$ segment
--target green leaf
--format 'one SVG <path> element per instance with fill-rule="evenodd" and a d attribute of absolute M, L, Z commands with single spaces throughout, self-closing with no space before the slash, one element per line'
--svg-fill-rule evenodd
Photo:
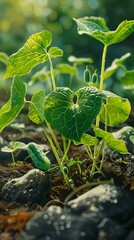
<path fill-rule="evenodd" d="M 114 150 L 118 151 L 123 154 L 127 154 L 128 152 L 124 141 L 122 140 L 118 140 L 114 137 L 112 133 L 107 132 L 98 128 L 94 128 L 94 130 L 96 137 L 100 137 L 101 138 L 106 142 L 108 146 Z"/>
<path fill-rule="evenodd" d="M 85 18 L 74 19 L 76 22 L 78 26 L 78 33 L 81 34 L 86 34 L 96 39 L 104 44 L 109 45 L 117 43 L 122 41 L 128 37 L 128 36 L 134 32 L 134 20 L 126 21 L 128 20 L 123 21 L 117 28 L 115 31 L 110 31 L 106 24 L 105 20 L 103 18 L 99 17 L 83 17 Z"/>
<path fill-rule="evenodd" d="M 68 167 L 70 167 L 75 165 L 79 165 L 83 162 L 79 160 L 70 160 L 67 164 Z"/>
<path fill-rule="evenodd" d="M 130 140 L 134 145 L 134 135 L 132 135 L 130 136 Z"/>
<path fill-rule="evenodd" d="M 77 68 L 69 65 L 70 64 L 59 64 L 55 67 L 60 71 L 61 74 L 77 74 Z"/>
<path fill-rule="evenodd" d="M 15 76 L 17 77 L 14 77 L 11 88 L 11 96 L 9 100 L 0 110 L 0 131 L 1 131 L 15 119 L 23 107 L 25 103 L 26 88 L 26 84 L 22 82 L 21 78 L 19 76 Z"/>
<path fill-rule="evenodd" d="M 97 145 L 98 141 L 98 139 L 97 138 L 92 136 L 88 134 L 83 133 L 79 142 L 75 142 L 77 141 L 73 142 L 77 145 L 82 144 L 87 146 L 96 145 Z"/>
<path fill-rule="evenodd" d="M 124 55 L 120 58 L 118 58 L 114 60 L 109 68 L 107 68 L 104 74 L 104 80 L 108 78 L 113 74 L 114 74 L 116 70 L 120 67 L 123 67 L 124 68 L 123 64 L 126 59 L 132 54 L 128 53 Z"/>
<path fill-rule="evenodd" d="M 23 75 L 29 72 L 36 66 L 41 63 L 45 62 L 50 58 L 54 58 L 58 56 L 62 56 L 63 51 L 58 48 L 54 47 L 50 48 L 48 52 L 47 51 L 47 47 L 51 44 L 52 38 L 51 33 L 48 31 L 44 30 L 44 31 L 37 33 L 34 34 L 30 37 L 29 38 L 21 49 L 16 53 L 12 55 L 11 56 L 9 59 L 8 66 L 6 71 L 5 78 L 8 78 L 17 75 Z"/>
<path fill-rule="evenodd" d="M 8 55 L 3 52 L 0 52 L 0 61 L 4 63 L 6 65 L 7 65 L 9 57 L 8 56 Z"/>
<path fill-rule="evenodd" d="M 122 84 L 123 84 L 125 88 L 131 88 L 129 89 L 133 88 L 134 90 L 134 70 L 130 71 L 126 71 L 125 76 L 122 76 L 124 77 L 120 80 Z"/>
<path fill-rule="evenodd" d="M 110 95 L 110 92 L 106 91 L 103 91 L 104 94 L 105 92 L 105 98 L 104 96 L 105 102 L 105 104 L 103 101 L 102 107 L 101 116 L 100 114 L 101 120 L 102 122 L 107 124 L 109 126 L 115 126 L 121 123 L 122 123 L 128 119 L 131 110 L 131 106 L 129 101 L 127 100 L 129 99 L 121 98 L 116 95 L 112 97 L 106 97 Z"/>
<path fill-rule="evenodd" d="M 37 80 L 45 81 L 49 79 L 50 77 L 51 79 L 51 71 L 47 71 L 46 67 L 43 67 L 42 69 L 38 71 L 33 75 L 31 79 L 33 82 Z M 53 71 L 54 76 L 57 76 L 55 75 L 59 74 L 59 70 L 55 69 Z"/>
<path fill-rule="evenodd" d="M 44 120 L 44 105 L 45 95 L 44 91 L 40 91 L 36 93 L 32 96 L 32 97 L 29 109 L 29 114 L 28 112 L 29 117 L 31 120 L 32 121 L 37 124 L 42 123 Z"/>
<path fill-rule="evenodd" d="M 14 152 L 21 149 L 27 147 L 25 146 L 27 145 L 22 142 L 17 141 L 13 142 L 11 141 L 9 144 L 9 146 L 6 146 L 1 149 L 1 151 L 6 152 Z"/>
<path fill-rule="evenodd" d="M 50 58 L 55 58 L 59 56 L 62 56 L 63 55 L 63 51 L 57 47 L 51 47 L 48 52 Z"/>
<path fill-rule="evenodd" d="M 80 65 L 84 63 L 93 63 L 93 59 L 91 58 L 78 58 L 74 56 L 70 56 L 68 59 L 69 63 L 70 62 L 76 63 Z"/>
<path fill-rule="evenodd" d="M 68 88 L 59 87 L 46 96 L 45 101 L 45 117 L 52 127 L 54 128 L 60 133 L 67 138 L 71 140 L 78 141 L 80 141 L 81 136 L 85 131 L 89 129 L 90 125 L 92 124 L 99 112 L 101 107 L 102 101 L 102 95 L 97 88 L 93 87 L 92 88 L 86 87 L 82 88 L 75 93 L 70 89 Z"/>

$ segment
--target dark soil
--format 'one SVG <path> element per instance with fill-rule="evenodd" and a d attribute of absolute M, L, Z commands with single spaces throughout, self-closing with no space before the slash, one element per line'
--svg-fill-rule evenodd
<path fill-rule="evenodd" d="M 41 201 L 40 203 L 36 204 L 27 203 L 27 204 L 15 202 L 7 202 L 3 201 L 0 194 L 0 240 L 17 240 L 19 236 L 20 231 L 24 228 L 27 221 L 35 214 L 43 209 L 45 209 L 49 206 L 55 204 L 55 205 L 64 206 L 64 202 L 68 195 L 75 189 L 84 184 L 88 182 L 95 182 L 99 184 L 99 181 L 113 180 L 115 184 L 124 188 L 134 191 L 134 174 L 129 173 L 127 165 L 130 157 L 129 155 L 122 156 L 109 150 L 107 151 L 106 160 L 103 167 L 103 175 L 97 173 L 92 180 L 89 176 L 89 171 L 92 163 L 86 153 L 82 146 L 79 147 L 72 144 L 69 154 L 69 158 L 77 159 L 78 157 L 82 162 L 81 170 L 82 174 L 77 166 L 73 166 L 69 171 L 69 176 L 72 180 L 72 187 L 68 188 L 66 184 L 60 171 L 58 169 L 53 173 L 49 174 L 51 184 L 51 188 L 49 197 L 47 202 Z M 25 122 L 26 126 L 24 131 L 17 130 L 10 127 L 8 127 L 2 132 L 1 137 L 8 142 L 17 140 L 22 141 L 28 141 L 32 138 L 32 141 L 37 143 L 48 144 L 45 138 L 43 131 L 39 127 L 34 125 L 30 123 L 25 114 L 21 114 L 19 120 L 21 122 Z M 23 175 L 29 171 L 27 170 L 33 169 L 34 165 L 26 160 L 19 162 L 18 158 L 15 165 L 12 164 L 12 158 L 8 156 L 1 162 L 0 169 L 0 192 L 2 188 L 7 181 L 13 178 L 19 177 Z M 79 196 L 83 192 L 87 190 L 86 188 L 84 191 L 78 193 L 75 197 Z M 129 121 L 129 123 L 133 121 Z M 133 120 L 133 113 L 132 118 Z M 60 136 L 59 139 L 60 142 Z"/>

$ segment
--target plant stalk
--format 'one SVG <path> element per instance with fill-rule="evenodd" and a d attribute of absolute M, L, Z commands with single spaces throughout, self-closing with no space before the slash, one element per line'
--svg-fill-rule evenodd
<path fill-rule="evenodd" d="M 52 87 L 54 91 L 56 88 L 56 86 L 53 70 L 54 72 L 52 62 L 50 57 L 48 53 L 47 53 L 50 65 L 50 70 L 52 82 Z"/>

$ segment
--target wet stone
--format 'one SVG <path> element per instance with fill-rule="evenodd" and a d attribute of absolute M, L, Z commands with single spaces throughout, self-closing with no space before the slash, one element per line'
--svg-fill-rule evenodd
<path fill-rule="evenodd" d="M 130 232 L 133 232 L 134 228 L 131 219 L 133 220 L 134 212 L 134 193 L 126 191 L 116 186 L 112 185 L 104 184 L 106 185 L 100 185 L 94 188 L 86 193 L 71 201 L 67 203 L 67 206 L 63 208 L 56 206 L 52 206 L 47 210 L 43 211 L 35 216 L 29 220 L 24 231 L 21 232 L 21 236 L 19 240 L 25 239 L 30 240 L 70 240 L 70 239 L 77 240 L 126 240 Z"/>
<path fill-rule="evenodd" d="M 26 239 L 37 240 L 35 239 L 42 240 L 48 240 L 46 239 L 53 240 L 65 240 L 69 239 L 78 240 L 87 240 L 85 239 L 96 240 L 97 238 L 97 231 L 96 227 L 92 221 L 92 220 L 87 221 L 86 219 L 82 219 L 78 218 L 74 215 L 69 214 L 65 209 L 63 211 L 60 207 L 56 206 L 52 206 L 46 211 L 42 212 L 33 218 L 32 219 L 32 220 L 27 223 L 25 232 L 23 231 L 19 240 Z"/>
<path fill-rule="evenodd" d="M 4 201 L 15 201 L 25 203 L 31 202 L 32 203 L 37 203 L 41 201 L 44 196 L 45 199 L 45 195 L 47 196 L 49 192 L 50 188 L 50 185 L 48 177 L 45 173 L 37 169 L 33 169 L 21 177 L 13 179 L 9 181 L 3 186 L 2 191 L 2 197 Z"/>
<path fill-rule="evenodd" d="M 88 210 L 91 214 L 91 211 L 96 212 L 102 213 L 103 214 L 110 218 L 112 218 L 118 220 L 122 222 L 126 222 L 131 217 L 133 217 L 134 213 L 134 192 L 129 192 L 124 190 L 114 185 L 103 184 L 105 185 L 100 185 L 96 187 L 84 194 L 83 194 L 76 199 L 71 201 L 68 203 L 68 207 L 72 209 L 73 213 L 74 211 L 74 207 L 72 206 L 78 205 L 77 209 L 81 208 L 82 205 L 86 206 L 86 213 Z"/>

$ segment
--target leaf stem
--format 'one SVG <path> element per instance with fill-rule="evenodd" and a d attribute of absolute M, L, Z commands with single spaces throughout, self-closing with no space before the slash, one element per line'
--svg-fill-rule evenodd
<path fill-rule="evenodd" d="M 52 83 L 53 90 L 57 89 L 56 88 L 56 86 L 53 70 L 54 72 L 53 67 L 52 61 L 49 54 L 47 53 L 48 58 L 49 60 L 50 66 L 50 70 Z"/>
<path fill-rule="evenodd" d="M 99 88 L 101 92 L 103 89 L 104 74 L 105 68 L 106 56 L 108 45 L 105 44 L 103 49 L 102 60 L 101 70 L 100 83 L 100 87 Z"/>
<path fill-rule="evenodd" d="M 55 144 L 55 145 L 59 151 L 62 156 L 63 154 L 63 153 L 57 140 L 53 130 L 50 125 L 46 120 L 45 118 L 45 120 L 46 124 L 50 132 L 52 137 Z"/>
<path fill-rule="evenodd" d="M 52 140 L 48 133 L 47 134 L 46 130 L 44 126 L 42 126 L 45 134 L 49 142 L 53 152 L 55 156 L 61 171 L 63 175 L 64 179 L 66 182 L 67 186 L 70 186 L 68 176 L 65 174 L 64 169 L 62 164 L 61 159 L 60 159 L 56 149 Z"/>
<path fill-rule="evenodd" d="M 104 87 L 103 88 L 104 75 L 105 67 L 106 57 L 108 45 L 106 44 L 105 43 L 103 50 L 102 59 L 101 68 L 100 83 L 99 88 L 100 92 L 102 92 Z M 97 159 L 96 155 L 97 157 L 97 146 L 95 146 L 94 153 L 94 160 L 93 165 L 91 171 L 91 175 L 95 170 L 95 168 Z M 99 114 L 96 119 L 96 126 L 99 127 L 100 121 L 100 114 Z M 104 152 L 103 155 L 102 159 L 104 159 Z"/>
<path fill-rule="evenodd" d="M 67 163 L 69 161 L 68 158 L 67 154 L 70 148 L 71 140 L 69 140 L 67 145 L 66 148 L 63 158 L 63 162 L 65 160 Z"/>
<path fill-rule="evenodd" d="M 73 191 L 74 192 L 71 192 L 66 198 L 64 202 L 66 206 L 68 202 L 72 199 L 74 195 L 80 191 L 81 191 L 88 188 L 94 187 L 101 184 L 108 184 L 113 185 L 114 184 L 114 180 L 112 179 L 110 180 L 98 181 L 94 182 L 90 182 L 86 183 L 83 185 L 75 189 L 74 187 Z"/>

